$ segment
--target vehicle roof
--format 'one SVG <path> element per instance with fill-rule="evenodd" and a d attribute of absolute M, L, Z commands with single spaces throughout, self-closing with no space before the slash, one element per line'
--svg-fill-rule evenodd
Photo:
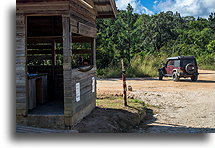
<path fill-rule="evenodd" d="M 168 60 L 174 60 L 187 59 L 195 59 L 195 56 L 179 56 L 175 57 L 170 57 L 166 59 Z"/>

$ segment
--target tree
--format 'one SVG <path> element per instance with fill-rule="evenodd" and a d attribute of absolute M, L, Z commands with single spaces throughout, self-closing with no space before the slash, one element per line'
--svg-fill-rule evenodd
<path fill-rule="evenodd" d="M 154 56 L 166 56 L 189 55 L 194 55 L 198 57 L 198 61 L 207 61 L 202 63 L 206 65 L 210 63 L 214 54 L 215 22 L 215 13 L 211 13 L 208 19 L 202 18 L 198 18 L 196 19 L 192 16 L 181 17 L 179 12 L 174 13 L 170 11 L 164 12 L 150 16 L 146 14 L 140 14 L 134 13 L 132 6 L 128 3 L 127 9 L 118 11 L 117 17 L 115 20 L 111 19 L 105 20 L 101 19 L 97 21 L 98 34 L 97 35 L 97 64 L 98 68 L 115 67 L 123 58 L 126 65 L 131 65 L 132 58 L 139 56 L 144 58 L 149 55 Z M 207 56 L 208 60 L 206 58 Z"/>

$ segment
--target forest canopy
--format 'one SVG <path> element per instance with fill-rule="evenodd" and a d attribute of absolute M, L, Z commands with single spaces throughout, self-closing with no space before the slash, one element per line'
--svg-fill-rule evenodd
<path fill-rule="evenodd" d="M 120 63 L 121 59 L 124 59 L 129 76 L 133 77 L 140 76 L 154 76 L 157 74 L 153 71 L 160 67 L 160 63 L 170 56 L 176 56 L 189 55 L 196 56 L 200 68 L 205 69 L 214 69 L 215 43 L 215 12 L 211 13 L 207 18 L 197 18 L 190 16 L 182 17 L 179 12 L 174 13 L 170 11 L 165 12 L 161 12 L 158 14 L 151 15 L 134 13 L 131 5 L 129 4 L 126 10 L 119 10 L 116 19 L 101 19 L 97 20 L 97 26 L 98 30 L 97 37 L 97 61 L 98 73 L 100 76 L 111 77 L 116 77 L 120 75 Z"/>

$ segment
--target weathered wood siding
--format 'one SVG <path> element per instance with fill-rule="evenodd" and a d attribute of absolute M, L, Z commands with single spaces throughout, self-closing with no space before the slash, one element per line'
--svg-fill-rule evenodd
<path fill-rule="evenodd" d="M 94 77 L 96 81 L 96 68 L 93 68 L 93 69 L 87 72 L 81 72 L 77 69 L 73 69 L 72 72 L 72 97 L 74 98 L 73 101 L 74 111 L 75 113 L 80 112 L 83 108 L 87 106 L 94 101 L 95 101 L 96 97 L 96 82 L 95 85 L 95 92 L 92 92 L 93 87 L 92 84 L 92 78 Z M 78 102 L 77 103 L 75 99 L 76 97 L 76 83 L 80 83 L 80 101 Z"/>
<path fill-rule="evenodd" d="M 77 69 L 73 69 L 72 72 L 72 89 L 73 107 L 73 111 L 72 122 L 71 120 L 72 125 L 76 124 L 78 122 L 86 116 L 95 108 L 96 104 L 96 68 L 93 68 L 93 69 L 87 72 L 81 72 Z M 79 83 L 80 85 L 80 101 L 76 101 L 76 84 Z M 95 79 L 94 84 L 92 78 L 94 78 Z M 93 86 L 95 91 L 93 93 Z"/>
<path fill-rule="evenodd" d="M 17 0 L 16 6 L 16 13 L 24 13 L 30 15 L 46 15 L 44 16 L 53 15 L 53 14 L 56 15 L 68 14 L 69 8 L 69 0 L 58 0 L 52 1 L 54 0 L 44 0 L 46 1 L 38 0 L 33 0 L 35 1 L 29 0 Z"/>
<path fill-rule="evenodd" d="M 84 36 L 91 37 L 95 37 L 96 35 L 97 30 L 96 27 L 96 17 L 97 13 L 95 9 L 94 4 L 92 0 L 85 1 L 93 7 L 88 6 L 79 0 L 70 0 L 70 12 L 71 22 L 72 33 L 76 33 Z"/>
<path fill-rule="evenodd" d="M 17 14 L 16 17 L 16 114 L 19 115 L 25 115 L 27 112 L 27 103 L 28 105 L 27 98 L 27 86 L 26 67 L 26 34 L 25 21 L 26 23 L 25 16 L 22 14 Z"/>
<path fill-rule="evenodd" d="M 41 0 L 29 0 L 31 1 L 25 0 L 17 0 L 16 11 L 17 15 L 19 13 L 24 13 L 25 15 L 32 16 L 48 16 L 52 15 L 59 16 L 66 15 L 71 17 L 71 19 L 70 24 L 72 29 L 71 32 L 74 33 L 89 37 L 95 37 L 97 32 L 96 27 L 96 20 L 97 12 L 95 8 L 94 3 L 92 0 L 85 0 L 86 4 L 81 0 L 54 0 L 56 1 L 50 0 L 43 1 Z"/>
<path fill-rule="evenodd" d="M 97 30 L 96 29 L 96 20 L 97 12 L 95 8 L 93 0 L 85 0 L 85 3 L 81 0 L 45 0 L 47 1 L 39 0 L 17 0 L 17 33 L 16 62 L 16 73 L 17 95 L 17 114 L 26 114 L 28 110 L 27 103 L 28 105 L 27 96 L 28 92 L 26 73 L 27 73 L 26 64 L 27 51 L 26 50 L 26 39 L 27 41 L 26 31 L 27 27 L 25 19 L 28 16 L 62 16 L 62 37 L 60 36 L 47 36 L 47 38 L 40 38 L 41 33 L 36 36 L 39 37 L 35 40 L 35 35 L 38 31 L 35 29 L 33 34 L 28 38 L 28 42 L 34 43 L 34 42 L 41 42 L 47 43 L 47 41 L 55 39 L 55 41 L 63 42 L 63 54 L 61 50 L 61 54 L 63 55 L 63 66 L 59 70 L 55 69 L 56 67 L 43 68 L 39 67 L 38 68 L 34 67 L 28 67 L 30 72 L 48 73 L 48 87 L 53 84 L 58 84 L 58 80 L 50 83 L 50 80 L 56 80 L 56 77 L 59 78 L 59 89 L 64 92 L 59 93 L 64 99 L 64 118 L 65 126 L 69 128 L 80 120 L 89 113 L 95 107 L 96 91 L 96 66 L 94 62 L 94 68 L 89 71 L 85 72 L 81 72 L 77 69 L 72 69 L 71 61 L 72 51 L 72 36 L 79 37 L 81 38 L 76 38 L 76 42 L 91 42 L 94 51 L 93 56 L 95 62 L 95 39 Z M 80 101 L 76 101 L 76 83 L 80 83 Z M 35 50 L 33 51 L 29 51 L 28 54 L 35 53 L 39 52 Z M 45 54 L 50 51 L 41 51 Z M 93 79 L 95 79 L 95 83 L 93 85 Z M 54 85 L 54 90 L 58 89 Z M 57 91 L 52 94 L 58 94 Z M 95 91 L 91 91 L 94 87 Z M 54 70 L 54 76 L 52 75 Z M 60 76 L 56 76 L 58 73 Z M 53 91 L 52 89 L 48 91 Z M 34 29 L 35 27 L 30 28 Z M 44 36 L 46 37 L 46 33 Z"/>

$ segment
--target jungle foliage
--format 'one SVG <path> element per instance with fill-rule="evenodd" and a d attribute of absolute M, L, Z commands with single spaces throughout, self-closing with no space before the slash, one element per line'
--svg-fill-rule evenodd
<path fill-rule="evenodd" d="M 152 15 L 140 14 L 134 13 L 131 5 L 128 5 L 126 10 L 120 10 L 117 15 L 117 19 L 98 19 L 97 24 L 98 31 L 97 38 L 97 59 L 98 75 L 106 77 L 116 77 L 120 76 L 120 70 L 121 72 L 120 63 L 121 59 L 124 59 L 127 69 L 127 73 L 130 77 L 149 76 L 155 76 L 157 72 L 154 72 L 167 57 L 183 55 L 191 55 L 196 56 L 200 68 L 205 69 L 214 69 L 215 43 L 215 13 L 211 13 L 207 19 L 203 18 L 195 18 L 191 16 L 182 17 L 179 12 L 174 13 L 170 11 L 166 12 L 161 12 L 158 14 Z"/>

